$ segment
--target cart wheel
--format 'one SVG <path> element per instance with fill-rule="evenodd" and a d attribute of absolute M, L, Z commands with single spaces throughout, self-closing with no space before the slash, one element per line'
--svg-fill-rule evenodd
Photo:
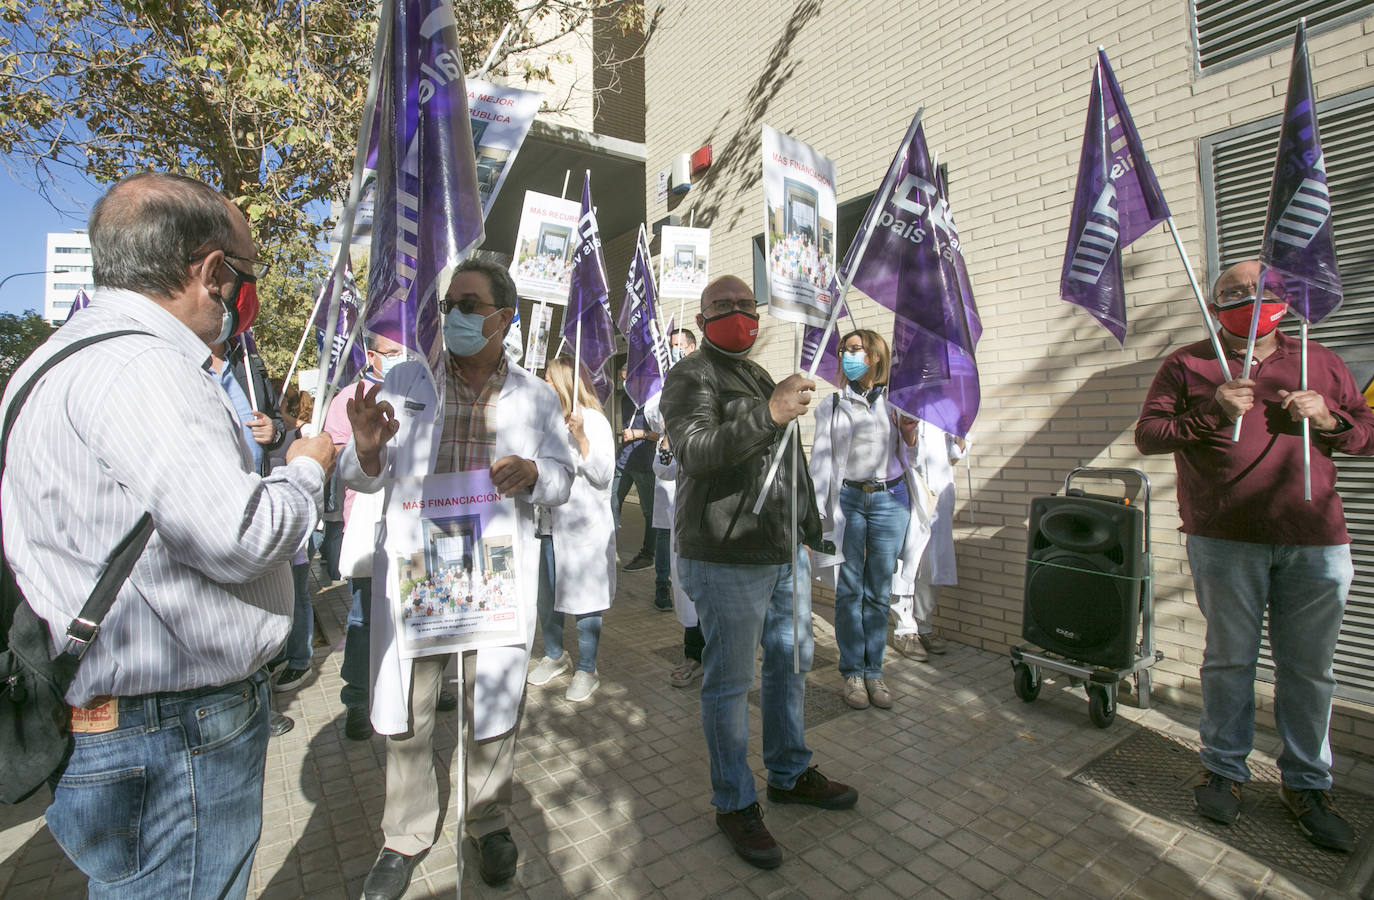
<path fill-rule="evenodd" d="M 1116 705 L 1109 689 L 1098 685 L 1091 685 L 1087 688 L 1089 703 L 1089 715 L 1092 722 L 1099 728 L 1105 728 L 1111 725 L 1114 720 L 1116 712 Z"/>
<path fill-rule="evenodd" d="M 1023 664 L 1015 664 L 1014 669 L 1014 676 L 1013 680 L 1015 693 L 1021 700 L 1027 703 L 1033 702 L 1038 696 L 1041 686 L 1041 680 L 1037 677 L 1038 673 L 1034 672 L 1030 666 Z"/>

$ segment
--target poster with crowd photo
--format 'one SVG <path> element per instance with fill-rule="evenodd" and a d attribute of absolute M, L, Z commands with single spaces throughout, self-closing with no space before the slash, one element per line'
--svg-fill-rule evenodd
<path fill-rule="evenodd" d="M 660 274 L 657 287 L 659 299 L 682 299 L 697 302 L 709 278 L 709 229 L 674 226 L 664 226 L 661 230 Z"/>
<path fill-rule="evenodd" d="M 527 190 L 517 235 L 516 250 L 510 270 L 520 297 L 563 305 L 567 304 L 571 285 L 572 263 L 580 212 L 579 202 Z"/>
<path fill-rule="evenodd" d="M 525 631 L 519 593 L 514 499 L 498 496 L 486 470 L 397 480 L 386 513 L 389 589 L 401 657 L 412 658 L 484 647 L 524 643 Z"/>
<path fill-rule="evenodd" d="M 769 291 L 767 300 L 770 314 L 784 320 L 823 327 L 834 299 L 829 288 L 835 268 L 837 207 L 834 164 L 808 145 L 783 134 L 764 124 L 762 137 L 763 179 L 765 198 L 765 246 Z"/>
<path fill-rule="evenodd" d="M 540 107 L 541 95 L 536 92 L 506 87 L 479 80 L 466 80 L 469 112 L 474 143 L 478 187 L 484 219 L 489 212 Z"/>

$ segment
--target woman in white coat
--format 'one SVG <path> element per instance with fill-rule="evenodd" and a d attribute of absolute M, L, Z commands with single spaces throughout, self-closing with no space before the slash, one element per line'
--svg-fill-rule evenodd
<path fill-rule="evenodd" d="M 574 380 L 573 361 L 561 356 L 549 362 L 545 378 L 560 398 L 566 426 L 564 433 L 577 466 L 567 503 L 549 510 L 550 535 L 541 535 L 541 558 L 538 599 L 538 612 L 546 655 L 527 677 L 531 685 L 544 685 L 568 667 L 568 657 L 563 648 L 564 614 L 575 615 L 578 640 L 577 669 L 564 697 L 572 702 L 586 701 L 599 686 L 596 665 L 603 611 L 609 608 L 615 591 L 615 530 L 611 506 L 611 488 L 614 472 L 615 450 L 612 430 L 586 377 Z"/>
<path fill-rule="evenodd" d="M 921 533 L 908 539 L 912 518 L 908 498 L 914 488 L 910 457 L 916 442 L 916 420 L 898 416 L 886 402 L 886 385 L 891 358 L 886 341 L 873 330 L 850 331 L 841 341 L 841 373 L 846 385 L 830 399 L 817 405 L 811 471 L 825 535 L 838 549 L 837 557 L 817 559 L 817 567 L 833 567 L 835 582 L 835 632 L 840 656 L 838 669 L 845 680 L 844 700 L 853 708 L 891 708 L 893 701 L 882 675 L 892 579 L 899 557 L 915 543 L 924 543 Z"/>

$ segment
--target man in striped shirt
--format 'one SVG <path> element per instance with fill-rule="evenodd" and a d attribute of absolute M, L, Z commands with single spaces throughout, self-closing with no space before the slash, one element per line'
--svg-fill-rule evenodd
<path fill-rule="evenodd" d="M 288 464 L 264 479 L 254 470 L 237 414 L 210 369 L 210 344 L 246 329 L 256 311 L 254 282 L 261 267 L 246 218 L 215 190 L 187 177 L 145 172 L 119 182 L 96 204 L 89 224 L 96 293 L 15 375 L 13 389 L 58 349 L 88 336 L 122 330 L 140 332 L 101 341 L 55 366 L 29 396 L 11 433 L 0 496 L 6 553 L 28 602 L 48 624 L 57 652 L 67 626 L 88 597 L 108 553 L 146 510 L 156 529 L 77 671 L 66 698 L 73 708 L 74 749 L 46 814 L 49 830 L 89 880 L 90 897 L 245 896 L 260 830 L 268 713 L 265 664 L 282 645 L 292 620 L 291 558 L 313 528 L 335 452 L 328 436 L 296 441 L 287 453 Z"/>

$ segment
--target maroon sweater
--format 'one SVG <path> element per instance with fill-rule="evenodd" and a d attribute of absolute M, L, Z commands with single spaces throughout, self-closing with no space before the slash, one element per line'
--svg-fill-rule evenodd
<path fill-rule="evenodd" d="M 1324 434 L 1311 427 L 1311 502 L 1304 501 L 1302 429 L 1280 405 L 1279 390 L 1297 391 L 1300 381 L 1300 342 L 1279 332 L 1277 350 L 1253 367 L 1250 376 L 1255 382 L 1255 405 L 1245 416 L 1239 442 L 1231 442 L 1233 425 L 1214 398 L 1222 379 L 1214 351 L 1207 340 L 1184 347 L 1166 358 L 1152 383 L 1135 430 L 1135 444 L 1143 454 L 1174 453 L 1177 471 L 1177 492 L 1183 532 L 1192 535 L 1266 544 L 1333 545 L 1349 542 L 1341 500 L 1335 491 L 1336 469 L 1331 457 L 1333 449 L 1351 455 L 1374 455 L 1374 416 L 1345 364 L 1334 352 L 1308 340 L 1308 386 L 1322 394 L 1330 411 L 1351 427 L 1338 433 Z M 1244 352 L 1227 353 L 1231 373 L 1239 378 Z"/>

